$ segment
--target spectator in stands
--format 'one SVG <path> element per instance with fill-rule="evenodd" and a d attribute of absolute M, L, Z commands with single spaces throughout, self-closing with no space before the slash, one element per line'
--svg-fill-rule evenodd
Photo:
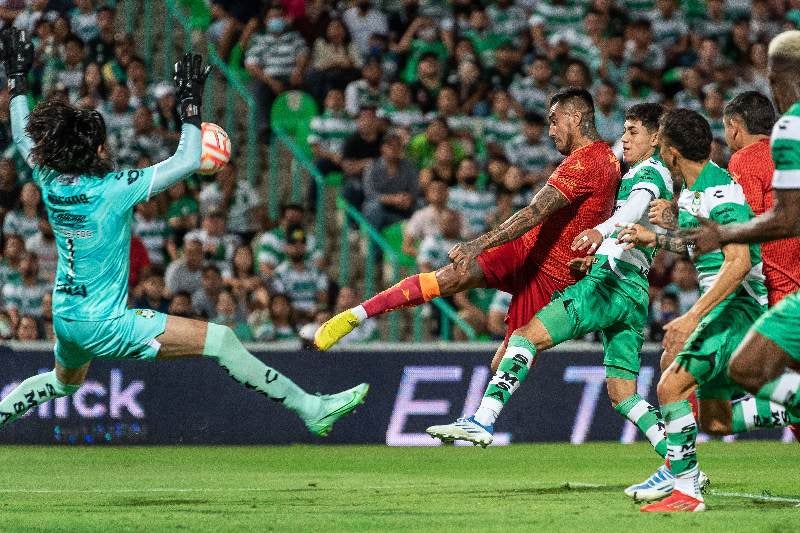
<path fill-rule="evenodd" d="M 230 327 L 241 341 L 246 342 L 250 342 L 254 340 L 251 330 L 246 320 L 246 315 L 244 310 L 238 303 L 230 291 L 226 290 L 222 290 L 219 294 L 214 312 L 211 316 L 212 322 Z"/>
<path fill-rule="evenodd" d="M 158 265 L 154 265 L 149 268 L 140 285 L 141 289 L 140 294 L 133 302 L 133 308 L 139 308 L 152 309 L 164 313 L 169 313 L 170 301 L 166 296 L 166 290 L 163 269 Z"/>
<path fill-rule="evenodd" d="M 506 332 L 505 318 L 508 312 L 512 298 L 510 294 L 498 290 L 495 293 L 491 302 L 487 316 L 486 328 L 492 339 L 498 341 L 503 340 Z"/>
<path fill-rule="evenodd" d="M 43 340 L 52 341 L 56 340 L 53 324 L 52 303 L 52 292 L 49 291 L 44 294 L 42 301 L 42 315 L 39 320 L 40 331 L 41 331 Z"/>
<path fill-rule="evenodd" d="M 355 81 L 360 77 L 361 69 L 363 62 L 359 51 L 356 46 L 351 40 L 346 27 L 340 18 L 334 18 L 329 22 L 324 35 L 314 41 L 311 57 L 311 71 L 309 75 L 309 86 L 313 95 L 320 101 L 331 89 L 344 90 L 348 83 Z"/>
<path fill-rule="evenodd" d="M 422 272 L 431 272 L 443 267 L 449 263 L 448 253 L 459 241 L 462 232 L 461 227 L 461 215 L 455 210 L 445 207 L 437 216 L 435 222 L 438 227 L 438 231 L 430 232 L 423 238 L 416 256 L 418 268 Z"/>
<path fill-rule="evenodd" d="M 248 295 L 255 291 L 261 284 L 260 278 L 254 270 L 255 260 L 252 248 L 249 245 L 243 244 L 236 248 L 231 263 L 230 274 L 224 278 L 224 284 L 232 293 L 240 303 L 245 303 L 248 299 Z"/>
<path fill-rule="evenodd" d="M 210 319 L 216 315 L 216 308 L 220 293 L 223 289 L 223 278 L 220 270 L 215 264 L 207 264 L 202 270 L 200 287 L 192 293 L 191 301 L 193 309 L 197 315 Z"/>
<path fill-rule="evenodd" d="M 520 59 L 516 49 L 510 43 L 506 43 L 499 47 L 495 52 L 495 57 L 494 66 L 486 71 L 485 77 L 490 90 L 508 90 L 511 84 L 519 73 L 519 63 Z"/>
<path fill-rule="evenodd" d="M 376 109 L 382 104 L 388 92 L 388 86 L 383 80 L 380 60 L 375 58 L 367 60 L 361 70 L 361 78 L 351 82 L 347 86 L 345 92 L 345 108 L 348 114 L 355 117 L 365 108 L 369 108 Z"/>
<path fill-rule="evenodd" d="M 30 315 L 37 318 L 42 315 L 42 300 L 45 294 L 52 290 L 52 286 L 40 277 L 38 258 L 34 252 L 25 251 L 20 258 L 18 275 L 8 280 L 2 287 L 2 300 L 4 309 L 8 314 L 14 327 L 18 326 L 22 315 Z"/>
<path fill-rule="evenodd" d="M 456 135 L 462 138 L 467 138 L 472 139 L 472 119 L 462 111 L 457 92 L 452 86 L 446 85 L 439 92 L 437 99 L 436 112 L 428 114 L 428 119 L 439 118 L 444 119 L 449 129 Z"/>
<path fill-rule="evenodd" d="M 47 63 L 44 68 L 43 79 L 43 90 L 47 93 L 57 86 L 64 88 L 67 92 L 70 102 L 75 103 L 79 98 L 83 77 L 84 44 L 76 35 L 70 34 L 64 44 L 63 54 L 54 60 Z"/>
<path fill-rule="evenodd" d="M 231 50 L 234 46 L 237 38 L 242 32 L 246 24 L 259 16 L 262 10 L 264 2 L 258 1 L 243 2 L 236 0 L 212 0 L 211 5 L 211 15 L 213 21 L 208 30 L 209 40 L 216 45 L 217 50 L 221 57 L 227 59 Z"/>
<path fill-rule="evenodd" d="M 72 30 L 84 43 L 88 43 L 99 35 L 99 29 L 98 22 L 93 0 L 74 0 L 75 7 L 70 14 L 70 25 Z"/>
<path fill-rule="evenodd" d="M 269 120 L 272 103 L 279 94 L 287 89 L 300 87 L 304 79 L 304 74 L 308 59 L 308 51 L 305 42 L 300 34 L 290 28 L 283 9 L 279 3 L 274 3 L 268 9 L 264 20 L 265 32 L 253 36 L 246 52 L 245 65 L 252 78 L 251 89 L 259 107 L 263 126 L 262 135 L 269 131 Z"/>
<path fill-rule="evenodd" d="M 619 137 L 624 125 L 624 111 L 620 105 L 617 96 L 617 90 L 614 84 L 606 80 L 602 80 L 598 86 L 595 95 L 595 121 L 598 133 L 602 139 L 608 143 L 613 145 Z"/>
<path fill-rule="evenodd" d="M 38 222 L 38 231 L 25 241 L 25 249 L 30 252 L 34 253 L 38 259 L 42 279 L 48 282 L 52 283 L 55 277 L 56 266 L 58 261 L 58 256 L 53 229 L 45 212 L 40 212 Z"/>
<path fill-rule="evenodd" d="M 610 81 L 616 87 L 621 86 L 625 79 L 625 72 L 627 68 L 627 62 L 625 56 L 625 39 L 623 34 L 619 33 L 610 35 L 607 39 L 604 49 L 600 67 L 598 71 L 599 76 Z"/>
<path fill-rule="evenodd" d="M 701 112 L 703 107 L 703 90 L 702 92 L 703 82 L 702 75 L 698 69 L 693 67 L 684 69 L 681 75 L 681 84 L 682 88 L 674 97 L 674 106 L 690 109 L 697 112 Z"/>
<path fill-rule="evenodd" d="M 493 93 L 492 100 L 492 114 L 484 120 L 484 133 L 486 142 L 489 149 L 492 153 L 504 154 L 504 146 L 521 133 L 522 128 L 519 119 L 515 116 L 511 107 L 511 100 L 505 90 L 498 90 Z"/>
<path fill-rule="evenodd" d="M 435 110 L 437 96 L 443 85 L 444 78 L 442 65 L 436 53 L 432 52 L 426 52 L 421 55 L 417 69 L 417 80 L 410 86 L 413 102 L 425 113 L 429 113 Z"/>
<path fill-rule="evenodd" d="M 237 178 L 237 164 L 231 161 L 214 175 L 214 180 L 204 185 L 199 194 L 200 214 L 207 215 L 213 212 L 227 213 L 227 231 L 233 234 L 241 241 L 250 241 L 257 230 L 255 216 L 262 203 L 255 189 L 247 180 Z"/>
<path fill-rule="evenodd" d="M 442 40 L 437 22 L 428 16 L 418 16 L 408 27 L 402 37 L 393 48 L 394 52 L 406 56 L 405 66 L 399 76 L 405 83 L 414 84 L 418 78 L 418 66 L 423 56 L 427 54 L 434 54 L 440 63 L 444 63 L 449 55 L 448 48 Z"/>
<path fill-rule="evenodd" d="M 663 288 L 665 294 L 670 293 L 676 295 L 679 305 L 679 312 L 682 316 L 699 298 L 699 292 L 697 278 L 697 274 L 691 261 L 685 258 L 680 258 L 675 262 L 672 272 L 672 282 Z"/>
<path fill-rule="evenodd" d="M 307 239 L 305 229 L 300 225 L 288 227 L 286 238 L 286 253 L 287 259 L 277 266 L 274 272 L 277 291 L 288 296 L 296 320 L 307 322 L 312 319 L 317 306 L 323 306 L 327 303 L 328 283 L 327 276 L 311 262 L 307 260 Z"/>
<path fill-rule="evenodd" d="M 418 245 L 424 238 L 439 233 L 440 217 L 447 207 L 448 193 L 448 184 L 438 179 L 432 179 L 425 189 L 425 197 L 427 205 L 414 213 L 404 227 L 403 252 L 410 256 L 416 256 L 418 252 Z"/>
<path fill-rule="evenodd" d="M 107 96 L 107 90 L 98 64 L 93 62 L 85 65 L 78 99 L 76 103 L 77 106 L 84 109 L 100 109 Z"/>
<path fill-rule="evenodd" d="M 467 60 L 459 62 L 454 75 L 450 80 L 458 94 L 459 101 L 462 102 L 462 112 L 471 115 L 484 116 L 488 114 L 487 93 L 487 85 L 483 78 L 480 65 L 473 60 Z"/>
<path fill-rule="evenodd" d="M 145 106 L 140 106 L 133 114 L 132 127 L 123 133 L 122 144 L 117 147 L 117 160 L 122 167 L 136 167 L 140 158 L 145 157 L 154 163 L 162 161 L 168 157 L 170 150 L 165 140 L 155 127 L 151 110 Z"/>
<path fill-rule="evenodd" d="M 276 267 L 287 259 L 287 236 L 290 228 L 299 226 L 303 227 L 305 215 L 305 209 L 300 204 L 286 204 L 281 207 L 280 218 L 278 226 L 264 233 L 257 241 L 257 257 L 260 275 L 265 278 L 272 276 Z M 305 233 L 306 260 L 312 261 L 317 267 L 321 267 L 323 258 L 321 251 L 317 249 L 315 236 Z"/>
<path fill-rule="evenodd" d="M 476 187 L 479 174 L 478 163 L 472 158 L 466 158 L 460 163 L 457 174 L 458 184 L 449 191 L 448 206 L 461 215 L 462 240 L 470 240 L 484 233 L 488 228 L 488 224 L 496 207 L 496 198 L 495 193 L 488 189 L 480 190 Z"/>
<path fill-rule="evenodd" d="M 2 252 L 2 258 L 0 258 L 0 296 L 2 292 L 3 285 L 12 281 L 18 281 L 20 277 L 20 263 L 25 250 L 23 239 L 18 235 L 12 234 L 4 235 L 4 244 Z"/>
<path fill-rule="evenodd" d="M 131 105 L 136 108 L 143 106 L 153 107 L 153 88 L 149 82 L 145 63 L 143 59 L 137 56 L 133 56 L 129 62 L 126 71 L 126 82 L 131 94 Z"/>
<path fill-rule="evenodd" d="M 546 121 L 544 117 L 534 113 L 530 113 L 524 116 L 522 131 L 507 144 L 505 154 L 509 162 L 520 170 L 524 182 L 528 188 L 538 183 L 543 183 L 549 176 L 563 157 L 555 148 L 551 139 L 544 136 Z"/>
<path fill-rule="evenodd" d="M 138 284 L 143 275 L 147 272 L 151 264 L 147 250 L 142 241 L 138 236 L 132 234 L 130 244 L 130 256 L 129 279 L 129 289 L 134 289 Z"/>
<path fill-rule="evenodd" d="M 528 70 L 528 76 L 518 76 L 511 84 L 509 89 L 511 97 L 521 106 L 526 113 L 535 112 L 543 116 L 548 115 L 548 98 L 556 90 L 556 86 L 552 83 L 552 68 L 547 57 L 542 55 L 536 55 L 532 61 Z"/>
<path fill-rule="evenodd" d="M 148 253 L 148 257 L 151 263 L 157 265 L 165 265 L 167 261 L 166 253 L 168 232 L 167 223 L 163 216 L 159 213 L 159 202 L 155 197 L 149 200 L 139 204 L 135 207 L 132 228 L 133 234 L 141 239 Z"/>
<path fill-rule="evenodd" d="M 205 264 L 204 257 L 203 242 L 197 237 L 190 237 L 188 236 L 184 241 L 183 252 L 183 256 L 171 262 L 166 270 L 165 277 L 166 288 L 169 294 L 174 295 L 180 292 L 185 292 L 191 295 L 193 293 L 201 287 L 202 271 Z M 171 308 L 169 314 L 173 314 Z"/>
<path fill-rule="evenodd" d="M 710 125 L 713 138 L 719 140 L 724 140 L 724 134 L 723 111 L 725 99 L 723 94 L 715 84 L 709 84 L 704 89 L 704 94 L 702 115 L 704 116 Z"/>
<path fill-rule="evenodd" d="M 371 36 L 375 34 L 384 35 L 388 35 L 388 22 L 386 16 L 382 11 L 373 8 L 373 2 L 370 0 L 357 0 L 356 4 L 343 12 L 343 21 L 349 31 L 355 45 L 362 57 L 365 58 L 369 53 L 369 41 Z"/>
<path fill-rule="evenodd" d="M 368 222 L 378 230 L 400 221 L 407 220 L 413 212 L 418 194 L 419 186 L 418 172 L 410 161 L 404 157 L 402 137 L 395 132 L 389 132 L 382 141 L 381 156 L 366 168 L 364 178 L 364 200 L 363 213 Z"/>
<path fill-rule="evenodd" d="M 168 311 L 170 315 L 173 315 L 188 318 L 197 318 L 192 308 L 191 301 L 191 297 L 190 293 L 183 291 L 174 294 L 171 299 Z"/>
<path fill-rule="evenodd" d="M 166 139 L 174 146 L 178 141 L 180 134 L 181 124 L 174 94 L 174 89 L 170 84 L 162 82 L 158 84 L 154 87 L 153 93 L 156 103 L 156 125 L 162 136 Z"/>
<path fill-rule="evenodd" d="M 16 329 L 15 340 L 22 341 L 33 341 L 42 340 L 42 337 L 39 331 L 38 323 L 35 317 L 28 315 L 23 315 L 20 319 Z"/>
<path fill-rule="evenodd" d="M 450 142 L 445 141 L 438 144 L 434 153 L 434 159 L 432 163 L 421 170 L 419 176 L 419 185 L 422 190 L 426 191 L 430 183 L 435 180 L 441 181 L 448 186 L 456 184 L 456 171 L 457 163 L 453 146 Z"/>
<path fill-rule="evenodd" d="M 218 267 L 220 271 L 227 274 L 228 266 L 234 251 L 241 241 L 237 236 L 227 231 L 226 224 L 226 213 L 222 211 L 213 211 L 202 217 L 200 229 L 192 230 L 184 238 L 198 240 L 203 244 L 204 258 Z"/>
<path fill-rule="evenodd" d="M 33 32 L 36 22 L 45 16 L 48 0 L 28 0 L 26 3 L 25 8 L 20 11 L 15 18 L 12 25 L 16 28 L 27 32 L 30 34 Z"/>
<path fill-rule="evenodd" d="M 641 64 L 646 71 L 653 72 L 659 72 L 664 68 L 665 62 L 664 53 L 653 41 L 653 33 L 650 21 L 643 19 L 638 19 L 628 26 L 629 33 L 631 37 L 626 43 L 625 54 L 625 60 L 628 65 L 635 63 Z"/>
<path fill-rule="evenodd" d="M 180 181 L 170 187 L 167 192 L 169 201 L 166 214 L 167 223 L 172 234 L 172 239 L 177 243 L 183 242 L 185 234 L 198 226 L 199 222 L 199 204 L 189 192 L 186 181 Z M 175 256 L 170 258 L 174 260 Z"/>
<path fill-rule="evenodd" d="M 681 315 L 679 301 L 679 296 L 676 292 L 670 291 L 663 291 L 658 297 L 651 307 L 652 307 L 650 318 L 650 339 L 657 342 L 662 341 L 664 334 L 664 326 L 676 318 Z"/>
<path fill-rule="evenodd" d="M 37 186 L 32 182 L 27 182 L 22 185 L 18 202 L 15 208 L 7 213 L 3 221 L 3 235 L 15 234 L 20 236 L 25 240 L 34 235 L 38 232 L 39 219 L 39 215 L 42 208 L 41 199 L 41 194 Z"/>
<path fill-rule="evenodd" d="M 422 132 L 426 127 L 428 121 L 418 105 L 412 102 L 412 97 L 410 87 L 403 82 L 397 81 L 390 85 L 388 101 L 383 104 L 379 109 L 377 114 L 379 118 L 386 120 L 390 126 L 396 129 L 404 129 L 411 135 L 415 135 Z"/>
<path fill-rule="evenodd" d="M 107 132 L 107 142 L 112 154 L 117 154 L 126 144 L 126 135 L 133 127 L 133 115 L 135 110 L 130 103 L 130 92 L 127 86 L 123 83 L 118 83 L 112 87 L 110 98 L 104 105 L 101 110 L 105 121 Z"/>
<path fill-rule="evenodd" d="M 409 158 L 418 168 L 425 168 L 433 166 L 435 162 L 435 154 L 438 146 L 442 143 L 450 143 L 453 150 L 454 156 L 454 161 L 461 161 L 465 155 L 465 151 L 459 141 L 454 138 L 446 122 L 443 118 L 437 118 L 432 120 L 424 132 L 412 138 L 406 150 Z"/>
<path fill-rule="evenodd" d="M 279 341 L 296 339 L 298 337 L 292 316 L 293 312 L 290 299 L 285 293 L 278 293 L 271 296 L 269 303 L 269 323 L 262 326 L 261 337 L 265 340 L 270 340 Z"/>
<path fill-rule="evenodd" d="M 492 26 L 485 9 L 479 4 L 473 6 L 469 19 L 469 29 L 462 33 L 469 40 L 470 40 L 482 64 L 489 67 L 494 66 L 495 56 L 494 52 L 502 45 L 511 42 L 509 37 L 498 32 L 499 29 Z"/>
<path fill-rule="evenodd" d="M 380 157 L 382 138 L 381 125 L 377 118 L 375 108 L 362 108 L 358 115 L 356 133 L 346 140 L 342 152 L 342 168 L 345 174 L 345 180 L 342 192 L 343 197 L 356 208 L 360 209 L 364 201 L 363 183 L 364 171 L 372 161 Z"/>
<path fill-rule="evenodd" d="M 114 21 L 116 17 L 116 13 L 114 7 L 106 4 L 99 7 L 96 12 L 97 35 L 88 41 L 87 46 L 87 60 L 102 66 L 110 60 L 114 54 L 115 38 L 115 34 Z"/>
<path fill-rule="evenodd" d="M 324 174 L 341 171 L 342 164 L 343 150 L 347 138 L 356 133 L 356 122 L 346 113 L 344 94 L 340 89 L 330 89 L 325 96 L 323 113 L 319 116 L 312 118 L 308 140 L 315 158 L 315 166 Z M 315 190 L 309 193 L 309 198 L 316 202 Z M 316 189 L 314 180 L 309 183 Z"/>
<path fill-rule="evenodd" d="M 12 159 L 4 158 L 0 160 L 0 221 L 2 221 L 5 217 L 15 206 L 21 195 L 21 188 L 18 183 L 17 172 Z"/>

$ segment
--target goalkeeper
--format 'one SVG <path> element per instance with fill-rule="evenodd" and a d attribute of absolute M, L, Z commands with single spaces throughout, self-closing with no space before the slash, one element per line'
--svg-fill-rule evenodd
<path fill-rule="evenodd" d="M 56 338 L 54 370 L 28 378 L 0 402 L 0 429 L 43 402 L 75 393 L 83 383 L 93 359 L 137 359 L 144 360 L 206 357 L 213 360 L 244 386 L 254 389 L 297 414 L 313 434 L 327 435 L 333 424 L 363 401 L 368 388 L 366 384 L 330 396 L 310 395 L 289 379 L 263 363 L 244 348 L 230 328 L 144 309 L 126 310 L 132 208 L 199 169 L 201 150 L 200 110 L 203 87 L 209 71 L 199 55 L 186 54 L 176 63 L 174 79 L 182 124 L 179 146 L 172 157 L 151 167 L 114 171 L 107 157 L 105 123 L 96 111 L 78 109 L 58 101 L 43 101 L 29 114 L 26 95 L 26 77 L 33 63 L 33 46 L 24 31 L 9 29 L 0 34 L 0 56 L 8 76 L 12 129 L 15 146 L 33 170 L 33 179 L 40 188 L 56 237 L 58 262 L 52 303 Z"/>

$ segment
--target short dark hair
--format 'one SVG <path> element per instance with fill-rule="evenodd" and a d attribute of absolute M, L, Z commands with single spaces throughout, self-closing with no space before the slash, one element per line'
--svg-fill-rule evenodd
<path fill-rule="evenodd" d="M 706 160 L 710 157 L 711 147 L 713 138 L 709 123 L 702 115 L 689 109 L 679 108 L 667 112 L 662 116 L 660 121 L 661 133 L 670 145 L 674 146 L 683 157 L 696 162 Z"/>
<path fill-rule="evenodd" d="M 756 91 L 747 91 L 738 95 L 725 105 L 723 114 L 726 119 L 735 116 L 741 119 L 749 133 L 755 135 L 769 135 L 776 120 L 776 113 L 773 105 L 769 98 Z"/>
<path fill-rule="evenodd" d="M 593 96 L 586 90 L 578 87 L 568 87 L 558 91 L 550 97 L 549 107 L 551 107 L 556 104 L 563 103 L 574 103 L 577 101 L 586 106 L 593 116 L 594 112 Z"/>
<path fill-rule="evenodd" d="M 661 104 L 655 103 L 642 103 L 630 107 L 625 114 L 625 120 L 639 120 L 645 128 L 650 132 L 654 132 L 658 130 L 659 126 L 659 122 L 664 112 L 664 108 Z"/>

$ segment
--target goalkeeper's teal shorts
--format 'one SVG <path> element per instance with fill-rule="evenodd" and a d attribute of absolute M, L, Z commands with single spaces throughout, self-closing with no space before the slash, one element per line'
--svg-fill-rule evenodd
<path fill-rule="evenodd" d="M 63 367 L 72 369 L 81 367 L 93 359 L 128 359 L 151 360 L 155 358 L 160 348 L 160 343 L 155 339 L 165 331 L 167 315 L 153 310 L 145 309 L 133 309 L 116 318 L 102 321 L 78 321 L 54 316 L 53 325 L 57 340 L 55 346 L 55 359 Z"/>

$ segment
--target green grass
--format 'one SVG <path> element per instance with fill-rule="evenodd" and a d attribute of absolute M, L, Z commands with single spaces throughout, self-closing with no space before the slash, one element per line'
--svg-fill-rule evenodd
<path fill-rule="evenodd" d="M 138 530 L 271 531 L 594 531 L 792 531 L 800 531 L 800 509 L 796 503 L 707 495 L 708 512 L 695 515 L 645 515 L 621 492 L 624 487 L 645 477 L 659 464 L 648 445 L 593 444 L 578 446 L 564 445 L 520 445 L 492 448 L 391 448 L 378 446 L 192 447 L 75 448 L 65 447 L 0 447 L 0 531 L 134 531 Z M 766 441 L 731 444 L 709 443 L 700 446 L 701 463 L 712 479 L 713 492 L 766 494 L 800 499 L 800 447 Z"/>

